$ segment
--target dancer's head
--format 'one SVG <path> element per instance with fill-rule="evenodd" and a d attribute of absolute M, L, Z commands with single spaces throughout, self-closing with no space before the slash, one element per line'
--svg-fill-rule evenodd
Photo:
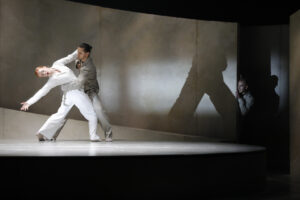
<path fill-rule="evenodd" d="M 78 53 L 77 59 L 84 60 L 86 60 L 89 56 L 91 52 L 92 48 L 93 47 L 86 43 L 81 43 L 78 47 L 77 49 Z"/>
<path fill-rule="evenodd" d="M 246 80 L 242 78 L 242 80 L 241 78 L 238 82 L 238 89 L 239 93 L 243 94 L 247 92 L 248 90 L 248 85 Z"/>
<path fill-rule="evenodd" d="M 45 66 L 39 66 L 35 68 L 35 74 L 36 76 L 41 78 L 42 77 L 49 77 L 51 74 L 51 69 L 49 67 Z"/>

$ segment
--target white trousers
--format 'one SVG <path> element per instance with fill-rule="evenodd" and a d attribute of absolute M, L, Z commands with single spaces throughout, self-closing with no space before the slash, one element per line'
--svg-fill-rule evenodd
<path fill-rule="evenodd" d="M 110 125 L 108 118 L 104 109 L 103 108 L 102 104 L 98 95 L 99 94 L 92 92 L 94 93 L 90 93 L 89 96 L 92 102 L 94 110 L 95 111 L 97 116 L 102 129 L 105 134 L 110 131 L 111 127 L 111 123 Z"/>
<path fill-rule="evenodd" d="M 88 95 L 83 92 L 84 91 L 76 90 L 72 90 L 67 92 L 66 93 L 62 100 L 61 105 L 56 113 L 51 115 L 48 119 L 39 130 L 40 131 L 37 132 L 42 134 L 49 139 L 56 138 L 66 121 L 66 117 L 69 112 L 73 106 L 74 105 L 78 108 L 80 112 L 88 122 L 89 128 L 89 134 L 90 138 L 95 137 L 97 134 L 97 116 L 94 110 L 93 105 Z"/>

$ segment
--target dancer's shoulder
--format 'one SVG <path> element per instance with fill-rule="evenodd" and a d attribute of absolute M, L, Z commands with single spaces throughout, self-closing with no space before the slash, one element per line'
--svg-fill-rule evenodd
<path fill-rule="evenodd" d="M 70 68 L 66 67 L 68 66 L 62 65 L 52 65 L 54 66 L 50 67 L 58 70 L 62 72 L 66 72 L 70 71 Z"/>

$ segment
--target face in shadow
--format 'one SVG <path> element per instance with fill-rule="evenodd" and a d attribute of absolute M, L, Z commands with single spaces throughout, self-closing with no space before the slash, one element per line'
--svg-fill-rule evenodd
<path fill-rule="evenodd" d="M 243 95 L 247 92 L 248 88 L 248 83 L 247 85 L 246 81 L 242 80 L 239 80 L 238 83 L 238 92 Z"/>

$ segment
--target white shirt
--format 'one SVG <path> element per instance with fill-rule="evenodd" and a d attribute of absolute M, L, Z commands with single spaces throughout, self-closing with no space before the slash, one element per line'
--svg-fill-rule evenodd
<path fill-rule="evenodd" d="M 76 50 L 71 54 L 70 54 L 66 57 L 60 59 L 54 62 L 51 68 L 53 68 L 59 70 L 60 72 L 55 71 L 49 78 L 45 85 L 29 99 L 25 102 L 31 105 L 35 103 L 48 93 L 51 89 L 57 86 L 61 85 L 61 87 L 62 91 L 66 91 L 68 88 L 70 83 L 71 84 L 77 81 L 77 79 L 75 75 L 72 70 L 65 65 L 75 60 L 77 56 L 77 50 Z"/>

